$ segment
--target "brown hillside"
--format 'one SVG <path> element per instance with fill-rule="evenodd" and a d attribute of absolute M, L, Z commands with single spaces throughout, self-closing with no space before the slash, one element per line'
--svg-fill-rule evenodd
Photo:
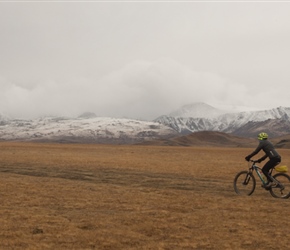
<path fill-rule="evenodd" d="M 240 128 L 234 131 L 234 135 L 240 136 L 255 137 L 256 135 L 262 131 L 268 133 L 271 138 L 274 138 L 284 136 L 290 133 L 290 123 L 288 120 L 280 119 L 267 119 L 269 120 L 258 122 L 250 121 L 246 124 Z"/>
<path fill-rule="evenodd" d="M 273 138 L 272 141 L 278 149 L 279 148 L 285 148 L 290 149 L 290 135 L 284 135 L 286 136 L 282 136 L 275 138 Z"/>
<path fill-rule="evenodd" d="M 229 134 L 220 132 L 212 131 L 202 131 L 200 132 L 196 132 L 189 135 L 174 138 L 165 140 L 159 140 L 145 143 L 147 144 L 154 145 L 182 146 L 192 146 L 213 147 L 255 147 L 258 141 L 253 138 L 247 138 L 236 136 Z"/>
<path fill-rule="evenodd" d="M 200 132 L 196 132 L 189 135 L 167 139 L 153 141 L 144 143 L 146 145 L 150 145 L 173 146 L 191 146 L 212 147 L 256 147 L 259 141 L 253 135 L 253 138 L 243 137 L 237 136 L 230 134 L 220 132 L 212 131 L 202 131 Z M 290 149 L 290 134 L 282 136 L 270 138 L 271 142 L 276 146 L 274 147 L 281 148 Z"/>

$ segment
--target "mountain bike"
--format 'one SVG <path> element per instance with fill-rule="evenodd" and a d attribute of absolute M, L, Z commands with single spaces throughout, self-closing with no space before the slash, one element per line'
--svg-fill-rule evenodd
<path fill-rule="evenodd" d="M 256 165 L 257 161 L 250 160 L 249 163 L 250 166 L 248 171 L 245 170 L 240 172 L 235 176 L 234 181 L 234 189 L 237 194 L 242 195 L 252 195 L 256 187 L 256 181 L 255 177 L 253 173 L 256 172 L 262 184 L 262 187 L 269 191 L 273 197 L 278 198 L 286 199 L 290 197 L 290 177 L 286 173 L 282 172 L 277 173 L 272 176 L 273 169 L 277 167 L 271 169 L 269 173 L 269 177 L 272 181 L 272 185 L 268 189 L 266 188 L 267 178 L 263 175 L 262 170 L 259 166 Z"/>

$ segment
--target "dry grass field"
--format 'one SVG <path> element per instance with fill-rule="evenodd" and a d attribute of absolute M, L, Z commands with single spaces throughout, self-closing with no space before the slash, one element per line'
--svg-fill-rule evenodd
<path fill-rule="evenodd" d="M 275 199 L 258 185 L 253 195 L 248 197 L 237 196 L 233 190 L 233 180 L 236 173 L 247 168 L 244 158 L 254 148 L 241 148 L 144 146 L 80 145 L 24 143 L 1 142 L 0 147 L 0 249 L 169 249 L 284 249 L 289 249 L 290 237 L 289 200 Z M 284 163 L 290 165 L 290 149 L 279 149 Z"/>

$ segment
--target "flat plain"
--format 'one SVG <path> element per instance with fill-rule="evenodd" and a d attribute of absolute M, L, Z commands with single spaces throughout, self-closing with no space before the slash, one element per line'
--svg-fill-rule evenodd
<path fill-rule="evenodd" d="M 237 172 L 248 169 L 247 163 L 243 158 L 255 148 L 186 147 L 164 146 L 60 144 L 37 143 L 0 142 L 0 249 L 171 249 L 289 249 L 290 238 L 289 199 L 275 199 L 258 184 L 253 196 L 238 196 L 233 189 L 233 180 Z M 290 149 L 278 149 L 283 158 L 282 164 L 290 165 Z"/>

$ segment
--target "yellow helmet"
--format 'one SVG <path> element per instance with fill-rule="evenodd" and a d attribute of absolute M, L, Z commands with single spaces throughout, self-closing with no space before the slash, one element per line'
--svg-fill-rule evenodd
<path fill-rule="evenodd" d="M 258 138 L 260 140 L 264 140 L 268 138 L 268 134 L 264 132 L 260 132 L 262 133 L 259 133 Z"/>

